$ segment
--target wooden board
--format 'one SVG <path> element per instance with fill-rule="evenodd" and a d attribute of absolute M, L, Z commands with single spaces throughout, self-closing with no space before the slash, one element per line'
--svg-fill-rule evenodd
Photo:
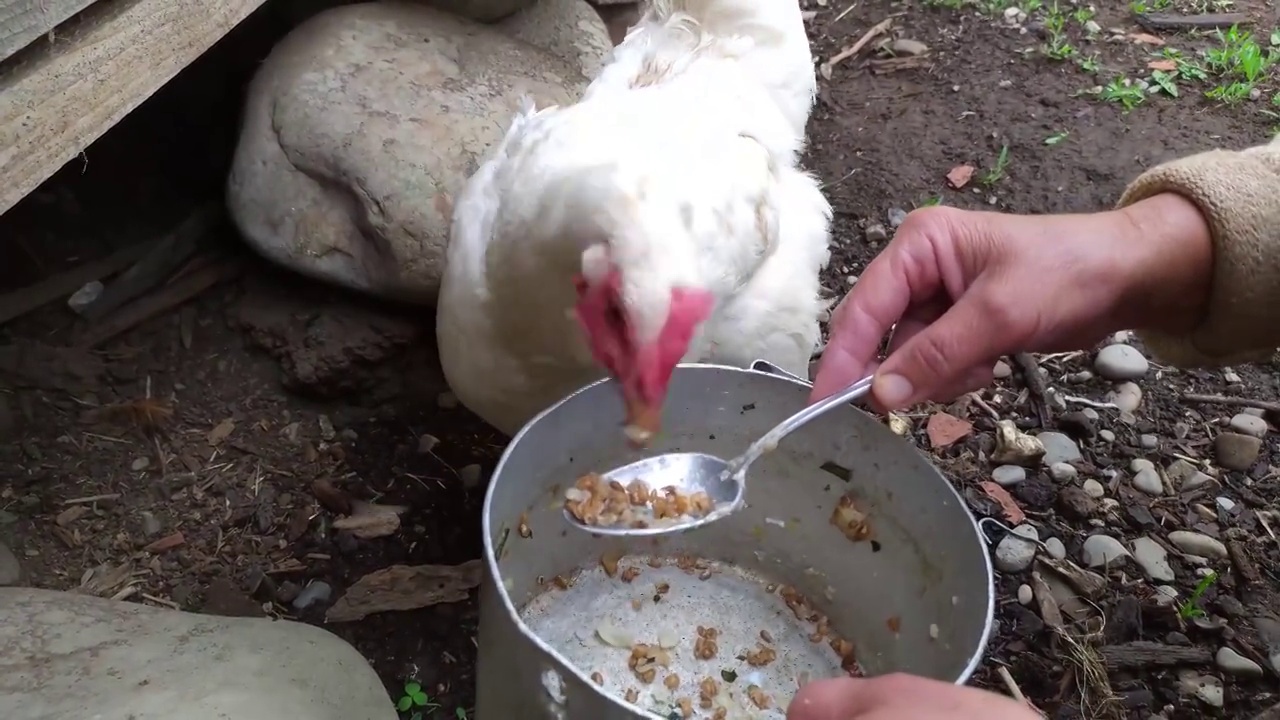
<path fill-rule="evenodd" d="M 79 12 L 92 5 L 95 0 L 0 0 L 0 61 L 7 59 Z"/>
<path fill-rule="evenodd" d="M 265 0 L 99 0 L 94 6 L 56 30 L 54 41 L 34 52 L 19 54 L 0 67 L 0 214 L 4 213 L 86 148 L 260 6 Z"/>

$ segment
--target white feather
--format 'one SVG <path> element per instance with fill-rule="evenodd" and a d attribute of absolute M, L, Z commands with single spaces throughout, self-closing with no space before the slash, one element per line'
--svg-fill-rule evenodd
<path fill-rule="evenodd" d="M 575 106 L 538 109 L 526 106 L 456 199 L 452 235 L 438 308 L 437 333 L 445 377 L 462 403 L 500 430 L 513 434 L 536 413 L 604 373 L 594 363 L 572 314 L 575 273 L 598 276 L 612 262 L 622 270 L 623 296 L 638 334 L 655 337 L 667 317 L 671 288 L 685 285 L 711 291 L 716 307 L 690 346 L 686 359 L 739 364 L 762 358 L 803 376 L 819 339 L 819 272 L 827 264 L 830 210 L 815 179 L 796 167 L 815 87 L 812 60 L 797 0 L 653 0 L 641 23 L 634 27 Z"/>

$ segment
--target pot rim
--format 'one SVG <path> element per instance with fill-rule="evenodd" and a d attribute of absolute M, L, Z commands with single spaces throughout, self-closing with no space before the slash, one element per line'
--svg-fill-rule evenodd
<path fill-rule="evenodd" d="M 482 526 L 486 571 L 501 599 L 502 608 L 521 633 L 535 644 L 537 648 L 550 656 L 599 696 L 603 697 L 619 710 L 643 713 L 644 717 L 657 718 L 661 717 L 628 703 L 621 698 L 600 689 L 585 673 L 535 633 L 525 624 L 501 580 L 493 543 L 491 506 L 496 485 L 493 481 L 499 478 L 513 450 L 540 421 L 558 411 L 575 397 L 600 385 L 617 382 L 606 376 L 576 390 L 534 416 L 515 434 L 507 445 L 494 469 L 483 505 Z M 988 581 L 988 589 L 981 636 L 954 685 L 965 685 L 982 661 L 993 631 L 995 604 L 995 573 L 987 540 L 963 497 L 939 470 L 929 461 L 930 466 L 961 509 L 969 518 L 974 540 L 978 543 Z M 679 363 L 677 368 L 705 369 L 762 375 L 803 387 L 811 387 L 810 383 L 789 374 L 779 374 L 757 369 L 710 363 Z"/>

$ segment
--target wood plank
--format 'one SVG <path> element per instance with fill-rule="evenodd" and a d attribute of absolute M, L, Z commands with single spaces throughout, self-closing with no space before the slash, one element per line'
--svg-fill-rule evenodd
<path fill-rule="evenodd" d="M 95 0 L 0 0 L 0 61 L 7 59 L 76 14 L 93 4 Z"/>
<path fill-rule="evenodd" d="M 0 178 L 0 214 L 4 213 L 81 152 L 259 7 L 266 0 L 102 0 L 59 29 L 54 43 L 14 57 L 13 67 L 0 67 Z"/>

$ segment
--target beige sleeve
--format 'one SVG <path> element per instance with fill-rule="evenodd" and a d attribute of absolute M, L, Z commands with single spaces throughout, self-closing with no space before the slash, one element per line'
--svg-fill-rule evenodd
<path fill-rule="evenodd" d="M 1196 203 L 1206 218 L 1213 234 L 1214 260 L 1212 286 L 1207 313 L 1201 324 L 1188 334 L 1178 336 L 1138 329 L 1149 350 L 1165 362 L 1180 366 L 1208 366 L 1267 359 L 1280 345 L 1280 135 L 1269 144 L 1240 151 L 1209 151 L 1160 165 L 1142 174 L 1124 191 L 1119 208 L 1161 193 L 1175 192 Z"/>

